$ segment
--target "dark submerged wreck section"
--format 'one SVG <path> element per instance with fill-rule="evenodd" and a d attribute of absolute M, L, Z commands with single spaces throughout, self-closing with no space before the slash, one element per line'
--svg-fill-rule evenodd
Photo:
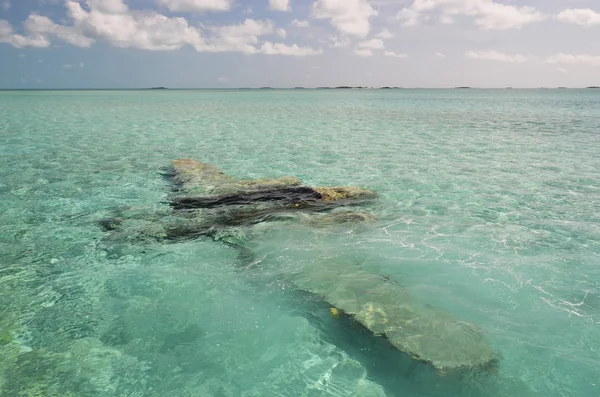
<path fill-rule="evenodd" d="M 169 200 L 171 210 L 150 215 L 141 221 L 120 217 L 101 220 L 99 226 L 117 238 L 127 238 L 130 242 L 135 234 L 154 241 L 176 241 L 207 237 L 235 246 L 247 257 L 251 257 L 250 249 L 244 243 L 249 242 L 253 225 L 277 221 L 298 222 L 310 227 L 321 227 L 350 222 L 366 222 L 375 220 L 374 215 L 351 209 L 376 199 L 376 193 L 368 189 L 348 186 L 320 187 L 304 186 L 298 178 L 291 176 L 269 179 L 243 180 L 227 175 L 217 167 L 190 159 L 174 160 L 169 174 L 175 183 L 175 192 Z M 398 350 L 409 355 L 414 359 L 431 365 L 442 373 L 458 371 L 491 371 L 499 357 L 474 326 L 416 300 L 396 283 L 385 281 L 381 276 L 364 271 L 358 264 L 321 259 L 299 265 L 297 271 L 283 277 L 299 289 L 318 296 L 330 305 L 335 311 L 347 315 L 376 335 L 384 337 Z M 234 236 L 235 244 L 231 244 L 229 236 Z"/>
<path fill-rule="evenodd" d="M 306 187 L 293 187 L 289 188 L 284 188 L 251 192 L 243 192 L 229 195 L 213 196 L 202 196 L 174 198 L 170 203 L 175 210 L 190 209 L 215 208 L 233 205 L 249 205 L 255 203 L 275 201 L 285 205 L 300 205 L 300 203 L 316 203 L 322 200 L 322 195 L 312 188 Z"/>

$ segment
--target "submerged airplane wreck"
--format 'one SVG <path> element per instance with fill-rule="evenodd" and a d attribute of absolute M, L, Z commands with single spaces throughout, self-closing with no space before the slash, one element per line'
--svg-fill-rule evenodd
<path fill-rule="evenodd" d="M 289 176 L 272 179 L 240 180 L 226 174 L 216 167 L 190 159 L 174 160 L 169 175 L 176 184 L 176 192 L 169 201 L 171 209 L 163 213 L 131 216 L 124 215 L 100 221 L 100 225 L 109 233 L 112 239 L 148 239 L 164 241 L 177 241 L 209 237 L 244 250 L 244 235 L 232 244 L 230 239 L 222 237 L 250 228 L 254 225 L 277 221 L 297 221 L 312 227 L 350 222 L 367 222 L 376 219 L 370 214 L 352 208 L 376 199 L 376 193 L 368 189 L 347 186 L 321 187 L 304 186 L 298 178 Z M 472 325 L 414 299 L 401 286 L 376 274 L 369 273 L 355 263 L 339 263 L 323 260 L 302 267 L 287 280 L 300 289 L 316 295 L 331 305 L 332 314 L 349 316 L 376 335 L 384 337 L 398 350 L 409 355 L 416 360 L 429 364 L 442 373 L 460 370 L 491 370 L 497 361 L 497 354 Z"/>

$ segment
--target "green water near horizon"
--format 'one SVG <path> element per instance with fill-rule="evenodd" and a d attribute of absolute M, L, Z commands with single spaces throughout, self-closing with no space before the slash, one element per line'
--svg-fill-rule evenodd
<path fill-rule="evenodd" d="M 600 154 L 600 95 L 594 90 L 475 90 L 58 91 L 0 92 L 0 396 L 526 396 L 600 396 Z M 172 159 L 187 157 L 210 163 L 239 178 L 258 178 L 296 175 L 309 185 L 360 185 L 377 191 L 380 197 L 370 209 L 378 218 L 373 224 L 326 228 L 291 227 L 277 224 L 259 225 L 261 233 L 249 244 L 263 265 L 243 269 L 239 254 L 224 244 L 202 239 L 176 244 L 109 241 L 96 222 L 122 207 L 141 214 L 165 210 L 172 187 L 163 174 Z M 483 376 L 446 377 L 408 359 L 348 320 L 331 318 L 328 305 L 288 284 L 284 279 L 303 261 L 344 257 L 403 286 L 414 298 L 476 325 L 500 357 L 497 373 Z"/>

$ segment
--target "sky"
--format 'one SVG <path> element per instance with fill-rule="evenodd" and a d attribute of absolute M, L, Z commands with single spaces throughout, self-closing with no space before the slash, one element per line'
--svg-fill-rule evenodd
<path fill-rule="evenodd" d="M 0 88 L 142 88 L 156 86 L 179 88 L 289 87 L 300 86 L 309 87 L 345 85 L 374 87 L 383 86 L 446 88 L 458 86 L 487 87 L 583 87 L 600 84 L 600 0 L 0 0 Z"/>

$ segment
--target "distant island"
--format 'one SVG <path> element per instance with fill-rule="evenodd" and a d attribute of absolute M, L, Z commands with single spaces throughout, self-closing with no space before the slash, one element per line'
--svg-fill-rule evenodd
<path fill-rule="evenodd" d="M 330 87 L 325 86 L 321 87 L 317 87 L 317 89 L 366 89 L 369 87 L 357 86 L 342 86 Z"/>
<path fill-rule="evenodd" d="M 313 87 L 296 86 L 289 88 L 285 88 L 283 89 L 305 90 L 309 89 L 326 90 L 369 90 L 373 89 L 386 90 L 394 90 L 403 89 L 406 87 L 390 86 L 373 87 L 361 86 L 355 86 L 343 85 L 341 86 L 320 86 L 312 88 Z M 268 86 L 263 86 L 258 88 L 254 87 L 238 87 L 237 90 L 252 90 L 256 89 L 265 90 L 274 90 L 279 89 Z M 158 86 L 157 87 L 143 88 L 141 90 L 168 90 L 168 87 Z M 477 87 L 465 86 L 457 86 L 452 89 L 466 90 L 470 89 L 474 89 Z M 589 86 L 585 89 L 600 89 L 600 86 Z M 570 88 L 565 86 L 559 86 L 553 89 L 560 89 L 562 90 Z M 512 85 L 502 88 L 506 90 L 513 90 Z M 537 89 L 550 89 L 553 87 L 539 87 Z M 409 88 L 412 89 L 425 89 L 421 87 Z"/>
<path fill-rule="evenodd" d="M 319 86 L 321 87 L 316 87 L 316 89 L 344 89 L 342 90 L 351 89 L 369 89 L 369 87 L 363 86 L 337 86 L 333 87 L 327 86 Z"/>

